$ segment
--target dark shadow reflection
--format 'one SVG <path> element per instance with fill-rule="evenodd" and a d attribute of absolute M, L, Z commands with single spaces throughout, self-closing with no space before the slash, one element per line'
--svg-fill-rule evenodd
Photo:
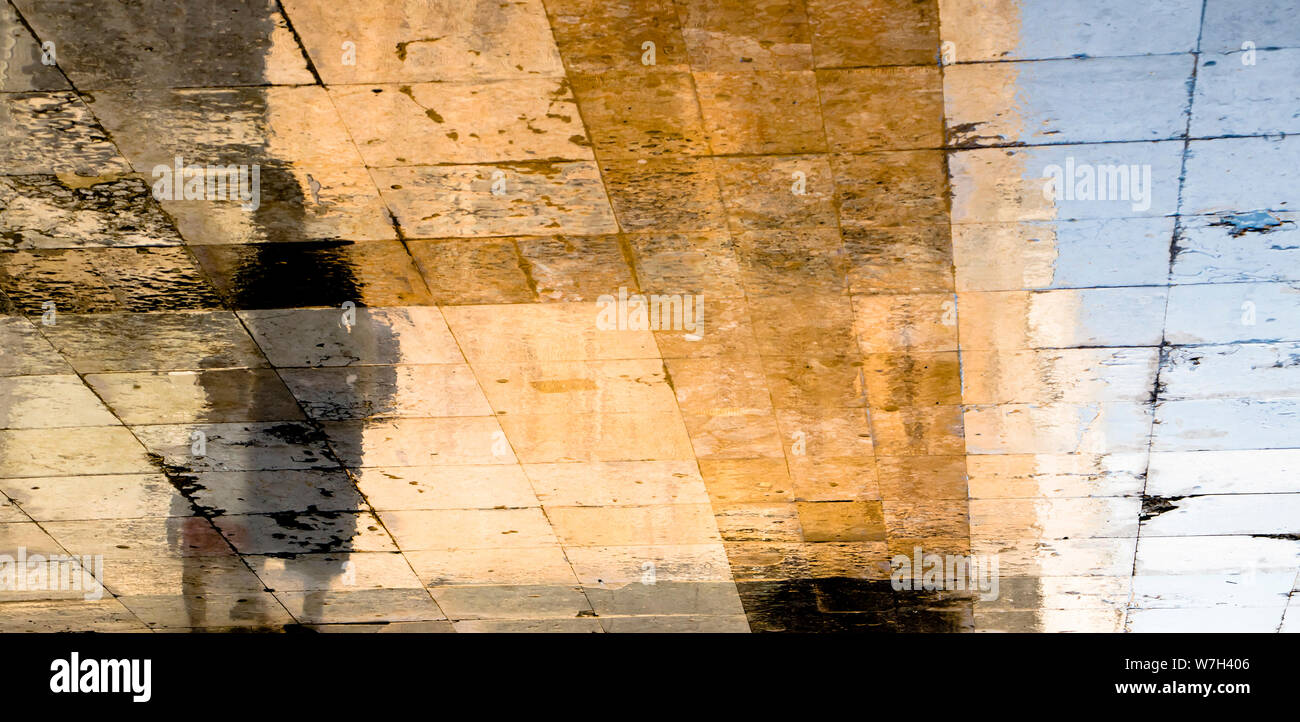
<path fill-rule="evenodd" d="M 223 442 L 215 431 L 207 443 L 221 446 L 223 466 L 214 471 L 211 457 L 186 465 L 165 465 L 164 472 L 185 499 L 174 504 L 171 515 L 188 518 L 168 534 L 174 554 L 210 546 L 213 525 L 248 565 L 302 624 L 326 620 L 325 603 L 330 592 L 347 593 L 357 574 L 353 559 L 363 503 L 316 419 L 300 420 L 283 411 L 287 390 L 278 373 L 205 372 L 199 376 L 206 402 L 197 422 L 218 421 L 217 409 L 243 409 L 255 432 L 250 441 Z M 261 200 L 256 210 L 244 211 L 269 242 L 212 248 L 221 262 L 205 265 L 233 310 L 334 308 L 339 322 L 324 330 L 290 324 L 287 346 L 324 344 L 329 333 L 363 363 L 393 363 L 399 356 L 396 339 L 384 329 L 349 327 L 342 322 L 344 301 L 363 307 L 365 292 L 346 241 L 285 242 L 281 239 L 298 238 L 313 199 L 307 169 L 274 154 L 266 135 L 273 117 L 266 93 L 239 93 L 240 117 L 258 118 L 257 132 L 223 127 L 231 97 L 215 93 L 202 101 L 211 134 L 195 135 L 195 154 L 183 153 L 186 164 L 259 165 Z M 127 79 L 135 87 L 187 86 L 197 65 L 184 58 L 210 58 L 220 75 L 240 84 L 270 82 L 265 64 L 276 28 L 277 2 L 214 3 L 209 0 L 138 0 L 83 7 L 85 27 L 79 33 L 108 36 L 94 45 L 101 50 L 123 49 L 94 71 Z M 284 617 L 267 595 L 232 589 L 213 574 L 211 560 L 184 555 L 182 585 L 190 628 L 225 626 L 275 627 Z M 326 389 L 327 421 L 387 408 L 394 378 L 392 366 L 357 383 Z M 361 422 L 331 430 L 331 441 L 341 448 L 361 448 Z M 265 446 L 289 444 L 297 472 L 266 461 Z M 237 201 L 195 201 L 216 215 L 221 204 L 238 205 Z M 222 158 L 199 157 L 203 146 L 219 147 Z M 360 308 L 355 315 L 357 325 L 374 323 Z M 338 508 L 341 487 L 355 503 Z M 230 139 L 261 136 L 257 142 L 237 143 Z M 147 95 L 167 103 L 168 94 Z"/>

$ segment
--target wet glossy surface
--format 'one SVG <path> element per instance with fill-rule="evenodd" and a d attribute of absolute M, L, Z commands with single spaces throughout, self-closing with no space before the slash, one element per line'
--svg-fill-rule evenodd
<path fill-rule="evenodd" d="M 1299 630 L 1300 545 L 1300 231 L 1296 231 L 1300 31 L 1291 3 L 1175 0 L 1159 3 L 952 0 L 584 0 L 235 3 L 218 17 L 210 2 L 16 1 L 0 10 L 0 553 L 103 555 L 102 600 L 66 590 L 0 590 L 0 630 L 266 630 L 470 632 L 834 631 L 838 632 Z M 919 548 L 936 554 L 998 556 L 1000 592 L 897 589 L 890 560 Z M 261 201 L 156 199 L 153 168 L 181 156 L 187 164 L 259 165 Z M 636 325 L 638 294 L 671 295 L 670 305 Z M 1043 192 L 1053 166 L 1088 173 Z M 57 65 L 42 63 L 43 43 L 54 42 Z"/>

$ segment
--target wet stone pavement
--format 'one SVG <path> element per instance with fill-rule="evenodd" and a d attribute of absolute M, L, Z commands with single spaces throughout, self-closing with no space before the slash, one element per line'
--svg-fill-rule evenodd
<path fill-rule="evenodd" d="M 1300 15 L 1293 0 L 1098 0 L 1083 4 L 1041 0 L 395 0 L 4 0 L 0 23 L 0 556 L 0 631 L 490 631 L 633 632 L 1300 631 L 1300 536 Z M 66 578 L 17 561 L 61 558 Z"/>

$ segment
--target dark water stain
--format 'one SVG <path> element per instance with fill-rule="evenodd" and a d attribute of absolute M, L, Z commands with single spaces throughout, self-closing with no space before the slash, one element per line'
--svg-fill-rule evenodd
<path fill-rule="evenodd" d="M 947 140 L 946 147 L 952 149 L 969 149 L 989 147 L 1022 147 L 1028 145 L 1022 141 L 1009 142 L 1004 135 L 982 135 L 976 132 L 983 122 L 969 122 L 953 125 L 946 129 Z"/>
<path fill-rule="evenodd" d="M 406 60 L 409 46 L 415 44 L 433 43 L 441 40 L 443 36 L 436 37 L 418 38 L 400 42 L 396 44 L 395 53 L 398 59 L 404 61 Z"/>
<path fill-rule="evenodd" d="M 147 456 L 151 464 L 158 468 L 161 473 L 180 495 L 191 506 L 192 516 L 210 519 L 224 514 L 225 510 L 203 505 L 198 499 L 198 493 L 206 489 L 188 467 L 167 463 L 163 456 L 157 453 L 149 452 Z"/>
<path fill-rule="evenodd" d="M 280 511 L 265 515 L 285 531 L 269 534 L 270 538 L 298 548 L 292 551 L 275 551 L 266 555 L 281 558 L 295 558 L 302 553 L 332 553 L 352 551 L 352 540 L 356 535 L 355 514 L 341 511 L 321 511 L 311 504 L 305 511 Z"/>
<path fill-rule="evenodd" d="M 1239 237 L 1247 233 L 1271 233 L 1286 225 L 1295 225 L 1290 221 L 1284 221 L 1265 211 L 1252 211 L 1248 212 L 1233 213 L 1220 216 L 1220 220 L 1209 225 L 1230 228 L 1230 236 Z"/>
<path fill-rule="evenodd" d="M 338 307 L 348 300 L 361 306 L 362 286 L 356 275 L 355 262 L 349 251 L 355 244 L 350 241 L 299 242 L 195 247 L 195 253 L 201 264 L 215 279 L 222 292 L 234 307 L 240 309 L 259 309 L 331 306 Z"/>
<path fill-rule="evenodd" d="M 790 580 L 737 582 L 737 589 L 751 629 L 755 632 L 836 633 L 909 633 L 964 632 L 973 630 L 973 599 L 946 597 L 941 593 L 921 591 L 894 590 L 889 580 L 869 580 L 844 577 L 824 577 Z"/>
<path fill-rule="evenodd" d="M 1178 508 L 1176 502 L 1186 498 L 1186 496 L 1165 496 L 1143 495 L 1142 500 L 1140 517 L 1140 521 L 1147 521 L 1155 517 L 1172 510 Z"/>
<path fill-rule="evenodd" d="M 282 423 L 270 426 L 264 429 L 265 433 L 287 444 L 306 446 L 324 446 L 327 437 L 320 431 L 303 423 Z"/>

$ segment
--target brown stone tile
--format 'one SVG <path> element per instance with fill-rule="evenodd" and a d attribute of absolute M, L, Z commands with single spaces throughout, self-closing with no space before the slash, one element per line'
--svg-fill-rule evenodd
<path fill-rule="evenodd" d="M 517 415 L 504 415 L 499 417 L 503 431 L 522 463 L 537 463 L 583 461 L 689 460 L 692 455 L 691 443 L 675 412 L 666 412 Z"/>
<path fill-rule="evenodd" d="M 847 223 L 841 230 L 845 251 L 849 260 L 849 287 L 854 294 L 950 292 L 954 290 L 953 256 L 950 227 L 946 225 L 916 225 L 894 228 L 878 228 Z"/>
<path fill-rule="evenodd" d="M 804 408 L 780 408 L 776 410 L 777 419 L 783 435 L 787 456 L 793 460 L 797 457 L 859 457 L 870 458 L 873 452 L 871 441 L 869 420 L 865 408 L 808 407 Z"/>
<path fill-rule="evenodd" d="M 472 366 L 482 363 L 526 363 L 544 361 L 659 358 L 651 332 L 631 330 L 614 332 L 597 328 L 598 308 L 596 303 L 566 303 L 562 304 L 526 304 L 495 306 L 456 306 L 442 309 L 447 322 L 466 358 Z"/>
<path fill-rule="evenodd" d="M 798 542 L 802 537 L 799 515 L 794 503 L 735 503 L 721 504 L 715 503 L 713 508 L 718 529 L 724 541 Z"/>
<path fill-rule="evenodd" d="M 655 331 L 654 336 L 663 358 L 689 358 L 730 355 L 748 356 L 757 355 L 758 351 L 745 300 L 740 297 L 724 297 L 708 295 L 702 322 L 703 331 L 698 333 L 688 333 L 684 331 Z"/>
<path fill-rule="evenodd" d="M 829 147 L 834 152 L 852 152 L 895 149 L 940 148 L 944 142 L 944 107 L 942 78 L 938 67 L 905 67 L 867 68 L 817 71 L 817 80 Z"/>
<path fill-rule="evenodd" d="M 837 218 L 833 202 L 834 186 L 827 157 L 818 155 L 776 156 L 719 158 L 715 162 L 731 229 L 738 231 L 743 230 L 836 226 Z"/>
<path fill-rule="evenodd" d="M 834 502 L 799 502 L 796 506 L 805 541 L 819 542 L 885 541 L 885 525 L 880 501 L 838 501 Z"/>
<path fill-rule="evenodd" d="M 423 83 L 407 85 L 337 86 L 329 93 L 367 166 L 421 165 L 443 163 L 480 163 L 502 161 L 538 161 L 591 160 L 593 156 L 573 94 L 564 78 L 523 78 L 470 83 Z"/>
<path fill-rule="evenodd" d="M 970 555 L 972 547 L 971 541 L 968 535 L 931 537 L 923 536 L 896 536 L 891 534 L 888 540 L 888 552 L 890 556 L 902 554 L 912 558 L 916 548 L 920 548 L 922 554 L 934 553 L 939 554 Z"/>
<path fill-rule="evenodd" d="M 886 543 L 881 541 L 833 543 L 817 543 L 804 545 L 801 551 L 805 556 L 810 578 L 843 577 L 862 579 L 888 579 L 890 571 Z"/>
<path fill-rule="evenodd" d="M 832 165 L 837 187 L 837 202 L 842 222 L 856 222 L 863 225 L 896 227 L 917 224 L 946 224 L 949 220 L 948 182 L 943 151 L 918 150 L 914 151 L 890 151 L 858 155 L 832 155 Z"/>
<path fill-rule="evenodd" d="M 957 351 L 957 318 L 956 303 L 951 294 L 928 294 L 900 295 L 853 296 L 852 301 L 856 319 L 856 329 L 862 353 L 898 352 L 905 349 L 919 351 Z"/>
<path fill-rule="evenodd" d="M 541 0 L 523 0 L 506 4 L 437 0 L 427 2 L 346 6 L 326 0 L 289 0 L 284 5 L 306 50 L 326 84 L 435 81 L 524 77 L 538 75 L 558 77 L 564 72 Z M 357 46 L 350 64 L 340 49 L 343 42 L 350 40 Z"/>
<path fill-rule="evenodd" d="M 485 394 L 498 415 L 596 413 L 605 410 L 636 410 L 642 412 L 663 413 L 677 411 L 677 402 L 667 381 L 664 363 L 658 359 L 636 359 L 630 360 L 535 362 L 505 364 L 479 361 L 474 370 L 483 383 Z"/>
<path fill-rule="evenodd" d="M 357 365 L 422 364 L 462 364 L 464 360 L 456 338 L 448 329 L 443 310 L 428 306 L 392 308 L 356 308 L 354 323 L 347 325 L 339 308 L 263 310 L 240 312 L 239 317 L 270 362 L 277 367 L 339 367 Z M 172 345 L 155 343 L 146 347 L 149 357 L 161 359 L 164 368 L 192 368 L 193 358 Z M 219 363 L 224 360 L 218 356 L 213 360 Z"/>
<path fill-rule="evenodd" d="M 760 351 L 764 355 L 808 354 L 821 357 L 845 356 L 857 352 L 857 341 L 855 333 L 852 307 L 848 298 L 838 293 L 802 293 L 771 297 L 751 296 L 747 299 L 751 321 Z"/>
<path fill-rule="evenodd" d="M 812 35 L 812 41 L 818 67 L 848 67 L 886 65 L 926 65 L 936 63 L 940 47 L 938 3 L 933 0 L 813 0 L 806 0 Z"/>
<path fill-rule="evenodd" d="M 360 418 L 411 418 L 484 416 L 492 413 L 471 369 L 464 365 L 414 365 L 392 367 L 376 366 L 360 368 L 330 368 L 299 370 L 281 370 L 280 374 L 311 417 L 317 419 L 338 420 Z"/>
<path fill-rule="evenodd" d="M 393 221 L 367 169 L 362 166 L 301 166 L 267 165 L 260 168 L 260 204 L 255 212 L 249 212 L 238 199 L 203 201 L 160 201 L 164 211 L 172 217 L 181 235 L 189 245 L 292 242 L 330 240 L 364 241 L 397 239 Z"/>
<path fill-rule="evenodd" d="M 510 449 L 499 446 L 502 428 L 495 417 L 459 415 L 455 417 L 423 418 L 399 418 L 320 422 L 335 453 L 347 467 L 362 467 L 442 465 L 501 465 L 514 463 L 515 458 Z M 476 402 L 470 396 L 471 403 L 481 407 L 481 399 Z"/>
<path fill-rule="evenodd" d="M 879 456 L 956 455 L 965 454 L 965 442 L 963 430 L 962 406 L 931 406 L 927 407 L 905 407 L 894 410 L 871 410 L 873 436 L 876 452 Z"/>
<path fill-rule="evenodd" d="M 8 209 L 29 208 L 27 212 L 9 212 L 0 218 L 0 244 L 6 249 L 160 246 L 182 245 L 183 241 L 173 224 L 154 199 L 149 186 L 142 178 L 126 175 L 86 178 L 72 174 L 51 175 L 13 175 L 0 177 L 0 197 Z"/>
<path fill-rule="evenodd" d="M 519 465 L 478 465 L 465 466 L 368 467 L 349 471 L 357 487 L 376 511 L 427 509 L 488 509 L 502 505 L 512 508 L 538 506 L 538 499 Z"/>
<path fill-rule="evenodd" d="M 195 422 L 290 421 L 304 418 L 299 405 L 275 371 L 268 369 L 230 369 L 199 372 L 148 372 L 87 375 L 86 382 L 124 424 L 165 424 Z"/>
<path fill-rule="evenodd" d="M 574 92 L 597 155 L 601 158 L 649 157 L 674 154 L 703 155 L 709 152 L 691 75 L 683 72 L 677 73 L 614 72 L 598 74 L 575 74 L 572 79 Z"/>
<path fill-rule="evenodd" d="M 794 0 L 675 0 L 692 66 L 696 70 L 797 70 L 811 68 L 812 58 L 806 14 L 802 3 Z"/>
<path fill-rule="evenodd" d="M 101 394 L 97 397 L 80 377 L 69 374 L 0 378 L 0 398 L 5 398 L 4 413 L 0 426 L 9 429 L 112 426 L 119 422 L 106 406 L 111 401 Z M 121 382 L 123 377 L 113 376 L 120 381 L 115 386 L 119 388 L 134 381 L 136 377 L 126 377 L 126 383 Z"/>
<path fill-rule="evenodd" d="M 635 461 L 596 463 L 531 464 L 525 467 L 529 483 L 544 506 L 587 506 L 679 504 L 708 504 L 709 498 L 694 460 L 676 461 Z"/>
<path fill-rule="evenodd" d="M 518 509 L 463 509 L 399 510 L 380 512 L 379 516 L 402 550 L 446 550 L 469 549 L 532 548 L 555 545 L 556 538 L 551 525 L 539 507 Z"/>
<path fill-rule="evenodd" d="M 752 411 L 733 411 L 722 410 L 716 414 L 683 412 L 683 420 L 686 425 L 696 458 L 742 458 L 781 457 L 783 453 L 780 434 L 772 414 Z"/>
<path fill-rule="evenodd" d="M 811 294 L 828 297 L 847 293 L 846 269 L 847 260 L 843 252 L 838 232 L 833 228 L 818 229 L 746 231 L 734 235 L 741 262 L 742 275 L 748 295 L 764 297 L 788 296 L 799 300 Z"/>
<path fill-rule="evenodd" d="M 796 500 L 804 502 L 851 501 L 878 500 L 880 496 L 874 459 L 869 456 L 835 457 L 790 456 L 788 460 Z"/>
<path fill-rule="evenodd" d="M 949 352 L 870 353 L 862 355 L 868 402 L 873 409 L 893 410 L 901 407 L 946 404 L 960 404 L 962 400 L 960 360 L 956 351 Z"/>
<path fill-rule="evenodd" d="M 635 293 L 638 288 L 617 235 L 597 236 L 562 236 L 551 238 L 520 238 L 517 242 L 526 268 L 535 285 L 538 298 L 543 301 L 595 301 L 599 296 L 607 294 L 617 296 L 620 288 L 627 288 L 629 293 Z"/>
<path fill-rule="evenodd" d="M 988 351 L 963 349 L 963 367 L 964 399 L 967 404 L 988 404 L 1049 402 L 1086 403 L 1102 401 L 1149 401 L 1160 364 L 1160 351 L 1155 348 L 1072 348 L 1054 350 Z M 1161 383 L 1168 384 L 1171 378 L 1165 375 Z"/>
<path fill-rule="evenodd" d="M 779 408 L 864 407 L 867 403 L 857 383 L 862 363 L 854 356 L 824 357 L 810 356 L 764 356 L 763 361 L 774 404 Z"/>
<path fill-rule="evenodd" d="M 725 506 L 738 503 L 787 503 L 793 499 L 793 487 L 783 458 L 758 458 L 754 459 L 703 459 L 699 461 L 699 469 L 710 498 L 715 505 Z"/>
<path fill-rule="evenodd" d="M 1135 454 L 1093 453 L 1060 455 L 1036 454 L 991 454 L 969 456 L 966 462 L 970 498 L 1014 498 L 1037 497 L 1119 496 L 1140 494 L 1145 483 L 1146 453 L 1142 451 Z M 1233 452 L 1248 454 L 1256 452 Z"/>
<path fill-rule="evenodd" d="M 740 255 L 758 261 L 769 257 L 771 262 L 787 266 L 796 271 L 800 267 L 798 262 L 811 254 L 823 254 L 840 252 L 841 241 L 835 228 L 803 228 L 799 229 L 778 229 L 748 230 L 733 232 L 732 236 Z"/>
<path fill-rule="evenodd" d="M 0 376 L 64 372 L 68 368 L 59 355 L 81 374 L 127 371 L 265 367 L 269 365 L 261 351 L 233 313 L 226 311 L 187 311 L 143 314 L 123 314 L 59 315 L 55 325 L 41 327 L 40 334 L 23 319 L 0 318 L 0 335 L 7 353 L 0 357 Z"/>
<path fill-rule="evenodd" d="M 720 541 L 709 504 L 666 504 L 661 505 L 641 506 L 568 507 L 548 506 L 545 512 L 561 543 L 567 546 L 612 546 L 690 544 L 701 544 Z"/>
<path fill-rule="evenodd" d="M 964 456 L 881 456 L 876 459 L 881 495 L 885 500 L 930 499 L 966 499 L 968 494 L 966 464 Z"/>
<path fill-rule="evenodd" d="M 888 580 L 890 571 L 886 542 L 800 543 L 742 541 L 728 541 L 725 545 L 732 569 L 733 577 L 738 581 L 794 579 L 840 577 Z"/>
<path fill-rule="evenodd" d="M 538 300 L 523 269 L 514 239 L 446 239 L 441 240 L 408 241 L 407 245 L 429 287 L 435 303 L 447 305 L 511 303 L 529 303 Z"/>
<path fill-rule="evenodd" d="M 745 357 L 718 357 L 665 359 L 664 365 L 669 373 L 678 404 L 685 414 L 725 415 L 753 412 L 770 413 L 772 407 L 762 363 L 757 356 Z"/>
<path fill-rule="evenodd" d="M 573 73 L 600 73 L 619 70 L 654 71 L 689 71 L 688 60 L 675 9 L 672 0 L 547 0 L 546 5 L 555 39 L 566 66 Z M 653 43 L 653 48 L 646 47 L 646 42 Z"/>
<path fill-rule="evenodd" d="M 758 72 L 696 73 L 695 81 L 704 123 L 712 153 L 719 155 L 742 154 L 788 154 L 825 152 L 826 145 L 815 75 L 810 71 L 794 72 Z"/>
<path fill-rule="evenodd" d="M 7 137 L 13 137 L 0 148 L 0 165 L 6 173 L 15 175 L 69 173 L 96 176 L 129 172 L 130 167 L 81 96 L 73 92 L 7 93 L 0 97 L 0 110 L 4 113 Z"/>
<path fill-rule="evenodd" d="M 656 232 L 722 230 L 726 228 L 726 218 L 711 158 L 657 158 L 633 160 L 627 159 L 602 163 L 602 170 L 609 197 L 620 226 L 624 232 L 649 231 Z"/>
<path fill-rule="evenodd" d="M 807 545 L 795 542 L 735 541 L 728 540 L 724 543 L 733 579 L 739 582 L 746 581 L 800 579 L 808 577 L 808 568 L 805 557 L 801 552 Z"/>
<path fill-rule="evenodd" d="M 409 561 L 415 572 L 424 583 L 432 586 L 482 584 L 571 584 L 577 581 L 561 547 L 553 543 L 545 546 L 504 548 L 459 549 L 441 549 L 404 552 L 403 557 Z"/>
<path fill-rule="evenodd" d="M 6 93 L 39 90 L 64 90 L 69 88 L 68 81 L 58 67 L 41 63 L 43 49 L 28 30 L 21 25 L 13 5 L 7 5 L 0 9 L 0 21 L 6 28 L 7 67 L 4 77 L 0 79 L 0 92 Z"/>
<path fill-rule="evenodd" d="M 624 236 L 634 255 L 637 275 L 645 291 L 651 293 L 685 293 L 704 294 L 712 302 L 719 296 L 738 297 L 743 295 L 735 247 L 729 235 L 723 231 L 689 233 L 637 233 Z"/>
<path fill-rule="evenodd" d="M 94 93 L 87 103 L 138 172 L 149 172 L 156 164 L 171 165 L 178 155 L 188 164 L 243 165 L 297 165 L 305 168 L 360 167 L 363 161 L 327 91 L 317 85 L 266 87 L 110 90 Z"/>
<path fill-rule="evenodd" d="M 609 233 L 618 230 L 596 164 L 586 162 L 522 163 L 487 165 L 429 166 L 372 169 L 377 186 L 407 238 L 473 237 L 570 233 L 579 235 Z"/>
<path fill-rule="evenodd" d="M 969 534 L 969 521 L 968 502 L 964 499 L 924 499 L 890 500 L 883 501 L 885 523 L 891 537 L 913 538 L 920 537 L 961 537 Z"/>

